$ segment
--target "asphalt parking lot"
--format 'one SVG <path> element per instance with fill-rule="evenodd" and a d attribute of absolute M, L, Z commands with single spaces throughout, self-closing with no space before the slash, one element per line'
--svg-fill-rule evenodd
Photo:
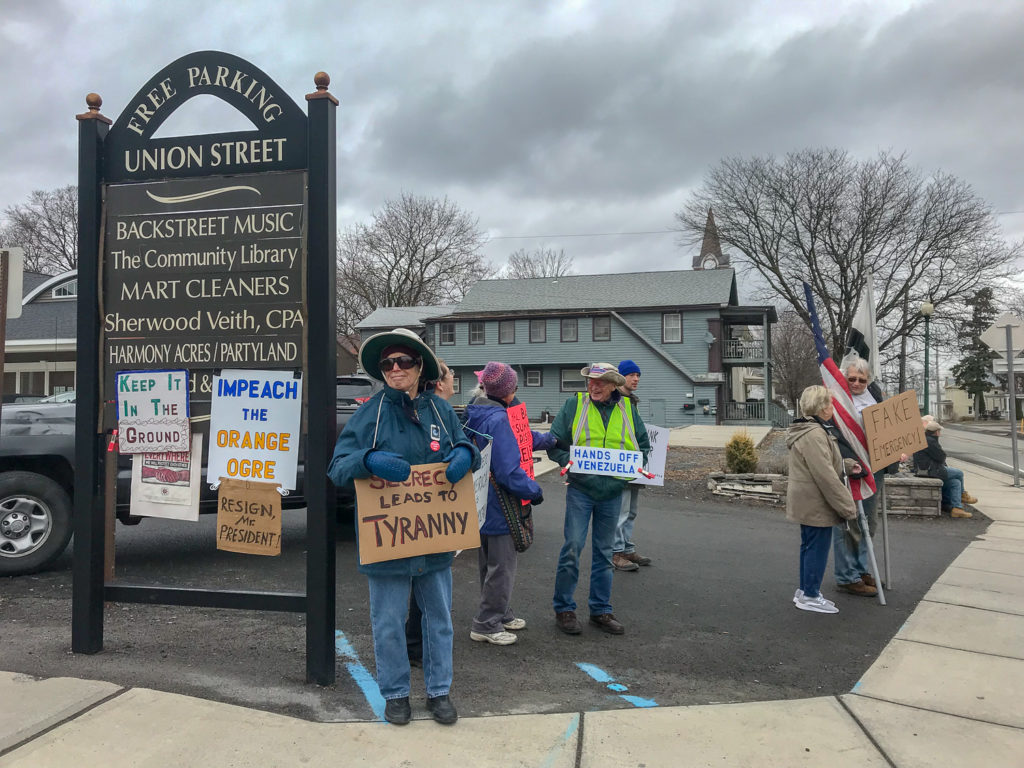
<path fill-rule="evenodd" d="M 779 509 L 725 502 L 699 502 L 665 490 L 645 490 L 635 539 L 654 564 L 635 573 L 616 573 L 612 603 L 628 633 L 615 638 L 586 625 L 582 636 L 566 637 L 555 628 L 550 601 L 559 546 L 565 487 L 556 476 L 544 476 L 545 504 L 536 510 L 537 536 L 532 549 L 520 557 L 514 607 L 528 623 L 515 646 L 499 647 L 471 642 L 468 635 L 478 590 L 475 552 L 463 552 L 454 566 L 455 678 L 452 695 L 463 715 L 566 711 L 783 699 L 843 693 L 850 690 L 936 578 L 988 521 L 979 514 L 972 520 L 890 520 L 894 585 L 883 608 L 876 600 L 835 594 L 829 571 L 823 589 L 842 609 L 836 616 L 795 611 L 790 600 L 796 586 L 798 530 Z M 323 721 L 375 719 L 374 702 L 363 693 L 373 662 L 365 579 L 355 571 L 353 542 L 337 543 L 339 660 L 336 685 L 324 688 L 304 683 L 304 617 L 292 614 L 115 604 L 106 606 L 104 652 L 89 657 L 70 653 L 71 557 L 66 553 L 51 571 L 0 580 L 0 669 L 43 676 L 75 676 L 187 694 Z M 131 582 L 228 589 L 302 590 L 304 586 L 304 513 L 285 513 L 283 555 L 274 559 L 219 552 L 214 548 L 214 515 L 194 524 L 157 520 L 117 530 L 117 579 Z M 576 593 L 585 620 L 587 576 Z M 422 696 L 422 675 L 413 670 L 413 697 Z"/>

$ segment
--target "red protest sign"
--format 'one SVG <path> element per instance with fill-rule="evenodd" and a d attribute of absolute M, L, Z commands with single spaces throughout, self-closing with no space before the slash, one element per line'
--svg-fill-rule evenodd
<path fill-rule="evenodd" d="M 535 478 L 533 459 L 533 438 L 529 423 L 526 406 L 523 402 L 508 408 L 506 412 L 514 435 L 519 446 L 521 467 L 531 479 Z M 521 503 L 525 506 L 531 502 L 525 500 Z"/>

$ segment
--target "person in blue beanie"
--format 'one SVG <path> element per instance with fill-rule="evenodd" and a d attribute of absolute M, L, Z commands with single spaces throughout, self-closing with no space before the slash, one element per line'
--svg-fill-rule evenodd
<path fill-rule="evenodd" d="M 440 379 L 440 365 L 432 350 L 414 332 L 401 328 L 368 337 L 359 350 L 359 364 L 371 376 L 387 385 L 352 415 L 337 441 L 328 473 L 335 485 L 353 487 L 353 480 L 374 476 L 397 484 L 410 478 L 412 465 L 446 463 L 445 478 L 454 485 L 481 462 L 477 447 L 466 438 L 456 414 L 448 402 L 421 387 L 422 383 Z M 453 552 L 442 552 L 364 564 L 360 562 L 357 569 L 368 577 L 377 684 L 386 703 L 384 717 L 389 722 L 400 726 L 411 721 L 410 670 L 404 625 L 411 589 L 423 613 L 423 666 L 428 710 L 436 721 L 449 726 L 459 718 L 449 695 L 453 676 L 452 571 Z"/>
<path fill-rule="evenodd" d="M 631 483 L 622 493 L 622 506 L 613 544 L 612 565 L 618 571 L 637 571 L 642 566 L 650 566 L 652 559 L 641 555 L 636 551 L 636 546 L 632 539 L 635 522 L 638 512 L 638 505 L 640 486 Z M 619 388 L 620 393 L 631 401 L 635 407 L 639 409 L 639 397 L 635 394 L 639 384 L 641 373 L 639 366 L 633 361 L 627 359 L 619 362 L 618 369 L 626 383 Z"/>

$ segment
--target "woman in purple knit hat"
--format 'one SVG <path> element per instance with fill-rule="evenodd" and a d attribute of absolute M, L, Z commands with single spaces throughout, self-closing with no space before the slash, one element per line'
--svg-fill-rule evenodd
<path fill-rule="evenodd" d="M 520 445 L 510 423 L 507 410 L 518 403 L 516 396 L 518 378 L 514 369 L 502 362 L 489 362 L 478 374 L 479 386 L 466 410 L 468 433 L 480 448 L 486 445 L 485 435 L 492 437 L 491 472 L 496 483 L 514 498 L 538 505 L 544 500 L 541 488 L 522 468 Z M 481 545 L 478 551 L 481 592 L 479 609 L 473 620 L 470 636 L 472 640 L 497 645 L 510 645 L 519 639 L 512 631 L 525 629 L 526 621 L 512 613 L 511 601 L 517 565 L 517 554 L 510 531 L 493 487 L 489 489 L 485 519 L 480 531 Z M 533 448 L 544 450 L 554 445 L 554 439 L 548 435 L 533 432 L 532 437 Z"/>

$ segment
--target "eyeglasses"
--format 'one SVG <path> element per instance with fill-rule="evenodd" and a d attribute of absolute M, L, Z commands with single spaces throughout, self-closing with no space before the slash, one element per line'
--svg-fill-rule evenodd
<path fill-rule="evenodd" d="M 853 383 L 867 383 L 867 379 L 860 377 L 848 377 L 848 382 Z"/>
<path fill-rule="evenodd" d="M 401 356 L 385 358 L 379 361 L 379 366 L 382 372 L 389 372 L 396 366 L 404 371 L 412 368 L 420 363 L 420 359 L 418 358 L 406 355 L 399 355 Z"/>

